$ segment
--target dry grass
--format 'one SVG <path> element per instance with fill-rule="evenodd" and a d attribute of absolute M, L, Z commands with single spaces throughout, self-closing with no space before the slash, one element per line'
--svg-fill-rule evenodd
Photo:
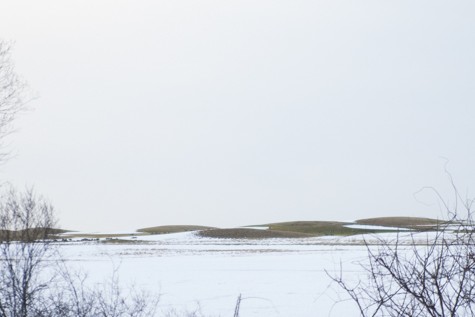
<path fill-rule="evenodd" d="M 199 235 L 203 237 L 217 238 L 240 239 L 255 239 L 278 238 L 300 238 L 311 237 L 312 235 L 303 233 L 284 231 L 268 230 L 264 230 L 241 228 L 235 228 L 233 229 L 215 229 L 200 231 Z"/>
<path fill-rule="evenodd" d="M 68 232 L 60 229 L 52 228 L 28 228 L 30 229 L 19 230 L 13 231 L 15 230 L 0 230 L 0 241 L 32 241 L 44 239 L 55 239 L 58 235 Z"/>
<path fill-rule="evenodd" d="M 103 233 L 99 234 L 89 233 L 79 233 L 75 234 L 74 232 L 70 233 L 66 235 L 61 236 L 61 238 L 76 238 L 93 239 L 112 238 L 131 237 L 136 236 L 140 236 L 149 235 L 145 233 L 140 233 L 120 234 L 111 234 Z"/>
<path fill-rule="evenodd" d="M 421 229 L 425 228 L 427 229 L 446 224 L 448 222 L 435 219 L 428 218 L 412 217 L 378 217 L 374 218 L 361 219 L 356 221 L 357 224 L 382 226 L 397 227 L 415 229 Z"/>
<path fill-rule="evenodd" d="M 109 244 L 130 244 L 134 245 L 141 244 L 147 244 L 151 242 L 140 240 L 132 240 L 116 238 L 107 238 L 99 241 L 102 243 Z"/>
<path fill-rule="evenodd" d="M 139 229 L 138 228 L 137 232 L 152 234 L 162 234 L 175 233 L 193 231 L 204 230 L 215 229 L 217 228 L 204 226 L 188 225 L 169 225 L 167 226 L 162 226 L 150 227 Z"/>
<path fill-rule="evenodd" d="M 346 236 L 365 233 L 375 233 L 379 231 L 375 230 L 359 229 L 349 228 L 344 225 L 353 224 L 348 222 L 326 221 L 296 221 L 294 222 L 289 222 L 275 223 L 267 224 L 270 230 L 286 231 L 306 234 L 314 236 Z"/>

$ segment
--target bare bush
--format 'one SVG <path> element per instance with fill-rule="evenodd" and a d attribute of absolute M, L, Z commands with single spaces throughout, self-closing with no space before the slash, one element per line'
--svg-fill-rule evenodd
<path fill-rule="evenodd" d="M 117 278 L 103 284 L 101 288 L 88 288 L 85 276 L 71 272 L 63 265 L 59 273 L 56 266 L 58 255 L 54 237 L 57 232 L 53 206 L 42 197 L 36 195 L 31 188 L 21 193 L 11 188 L 6 193 L 0 196 L 0 317 L 105 317 L 149 317 L 154 315 L 158 300 L 144 292 L 122 291 Z M 26 84 L 16 73 L 10 55 L 12 44 L 0 39 L 0 149 L 4 149 L 2 141 L 12 130 L 12 123 L 20 111 L 24 109 L 26 101 Z M 5 160 L 7 153 L 3 150 L 0 154 L 0 162 Z"/>
<path fill-rule="evenodd" d="M 132 288 L 122 290 L 116 271 L 110 280 L 90 286 L 87 280 L 87 276 L 70 270 L 64 261 L 57 261 L 61 258 L 57 250 L 54 238 L 56 233 L 53 207 L 43 197 L 35 195 L 34 190 L 27 190 L 21 194 L 11 188 L 0 200 L 0 317 L 149 317 L 154 316 L 158 301 L 158 297 L 143 291 L 137 291 Z"/>
<path fill-rule="evenodd" d="M 53 207 L 41 197 L 36 196 L 32 189 L 20 194 L 11 188 L 4 196 L 0 202 L 0 254 L 1 258 L 0 265 L 0 317 L 22 317 L 33 316 L 38 309 L 38 305 L 41 301 L 49 282 L 48 278 L 41 274 L 47 264 L 45 261 L 52 253 L 50 236 L 55 223 L 53 215 Z"/>
<path fill-rule="evenodd" d="M 0 317 L 152 317 L 157 315 L 158 296 L 135 288 L 122 289 L 117 273 L 114 272 L 111 279 L 103 283 L 90 285 L 86 275 L 71 271 L 60 257 L 54 236 L 62 231 L 57 230 L 53 206 L 41 196 L 36 195 L 31 188 L 21 193 L 11 188 L 6 193 L 0 196 Z M 27 84 L 16 74 L 10 55 L 12 44 L 0 39 L 0 162 L 4 161 L 8 154 L 3 149 L 3 140 L 12 130 L 12 124 L 18 113 L 25 108 Z M 185 316 L 203 316 L 197 312 L 185 312 Z M 234 316 L 239 316 L 239 297 Z"/>
<path fill-rule="evenodd" d="M 451 206 L 446 202 L 441 200 L 449 219 L 445 224 L 428 232 L 411 233 L 409 238 L 398 235 L 394 240 L 386 239 L 379 239 L 379 246 L 366 244 L 367 254 L 367 260 L 361 263 L 362 269 L 366 272 L 366 276 L 353 283 L 348 281 L 341 268 L 339 275 L 329 275 L 348 295 L 356 303 L 361 316 L 406 316 L 410 317 L 421 316 L 443 317 L 448 316 L 475 316 L 475 234 L 472 213 L 472 200 L 462 199 L 454 186 L 455 194 L 455 201 Z"/>

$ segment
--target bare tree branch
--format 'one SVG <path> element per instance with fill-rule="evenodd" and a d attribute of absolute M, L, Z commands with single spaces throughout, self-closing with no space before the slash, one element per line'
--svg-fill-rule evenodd
<path fill-rule="evenodd" d="M 0 39 L 0 148 L 4 148 L 3 142 L 5 137 L 12 132 L 12 123 L 17 116 L 18 112 L 22 111 L 25 107 L 27 97 L 26 90 L 27 86 L 25 81 L 20 78 L 15 71 L 10 55 L 12 44 Z M 4 161 L 8 157 L 8 153 L 4 150 L 0 152 L 0 161 Z"/>
<path fill-rule="evenodd" d="M 430 232 L 414 232 L 410 234 L 410 238 L 405 240 L 398 234 L 395 241 L 387 239 L 379 239 L 377 247 L 365 242 L 367 254 L 367 260 L 361 264 L 367 278 L 352 284 L 346 280 L 341 267 L 338 276 L 327 273 L 338 286 L 345 291 L 358 307 L 361 316 L 429 316 L 438 317 L 473 316 L 475 309 L 475 236 L 472 207 L 474 199 L 463 199 L 454 184 L 453 177 L 449 177 L 454 193 L 455 201 L 450 202 L 441 200 L 441 195 L 432 188 L 446 210 L 449 219 Z M 425 243 L 421 243 L 420 235 L 426 235 Z"/>

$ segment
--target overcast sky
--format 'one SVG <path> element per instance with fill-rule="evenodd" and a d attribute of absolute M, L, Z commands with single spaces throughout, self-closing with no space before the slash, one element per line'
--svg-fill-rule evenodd
<path fill-rule="evenodd" d="M 17 132 L 8 139 L 15 157 L 0 168 L 0 177 L 18 186 L 33 186 L 55 204 L 63 228 L 85 230 L 121 230 L 168 224 L 193 224 L 232 226 L 294 220 L 352 220 L 365 217 L 397 215 L 442 217 L 433 195 L 413 195 L 424 186 L 435 186 L 447 199 L 451 195 L 442 157 L 450 159 L 448 167 L 462 193 L 475 197 L 473 184 L 475 177 L 475 1 L 351 1 L 342 0 L 308 1 L 139 0 L 23 1 L 0 1 L 0 38 L 16 41 L 13 54 L 17 69 L 38 97 L 29 104 L 33 110 L 23 114 L 16 123 Z"/>

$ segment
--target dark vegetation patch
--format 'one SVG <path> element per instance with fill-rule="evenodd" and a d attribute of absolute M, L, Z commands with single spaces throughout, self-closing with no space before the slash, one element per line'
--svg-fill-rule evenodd
<path fill-rule="evenodd" d="M 265 230 L 242 228 L 235 228 L 233 229 L 213 229 L 200 231 L 199 235 L 203 237 L 216 238 L 243 239 L 255 239 L 278 238 L 299 238 L 312 237 L 312 235 L 303 233 L 284 231 L 269 230 Z"/>
<path fill-rule="evenodd" d="M 136 236 L 145 235 L 147 234 L 142 233 L 136 234 L 138 233 L 133 233 L 115 234 L 99 233 L 101 234 L 87 233 L 76 233 L 78 234 L 72 233 L 68 233 L 67 235 L 63 235 L 62 238 L 76 238 L 91 239 L 112 238 L 132 237 Z"/>
<path fill-rule="evenodd" d="M 27 241 L 25 242 L 31 241 L 47 239 L 55 239 L 60 234 L 66 233 L 68 231 L 54 228 L 27 228 L 29 229 L 17 230 L 0 230 L 0 241 Z"/>
<path fill-rule="evenodd" d="M 148 244 L 149 242 L 141 240 L 134 240 L 115 238 L 107 238 L 99 241 L 102 243 L 109 244 Z"/>
<path fill-rule="evenodd" d="M 162 226 L 150 227 L 139 229 L 136 231 L 139 232 L 151 234 L 162 234 L 175 233 L 193 231 L 203 230 L 216 229 L 215 227 L 200 226 L 192 225 L 170 225 L 166 226 Z"/>

